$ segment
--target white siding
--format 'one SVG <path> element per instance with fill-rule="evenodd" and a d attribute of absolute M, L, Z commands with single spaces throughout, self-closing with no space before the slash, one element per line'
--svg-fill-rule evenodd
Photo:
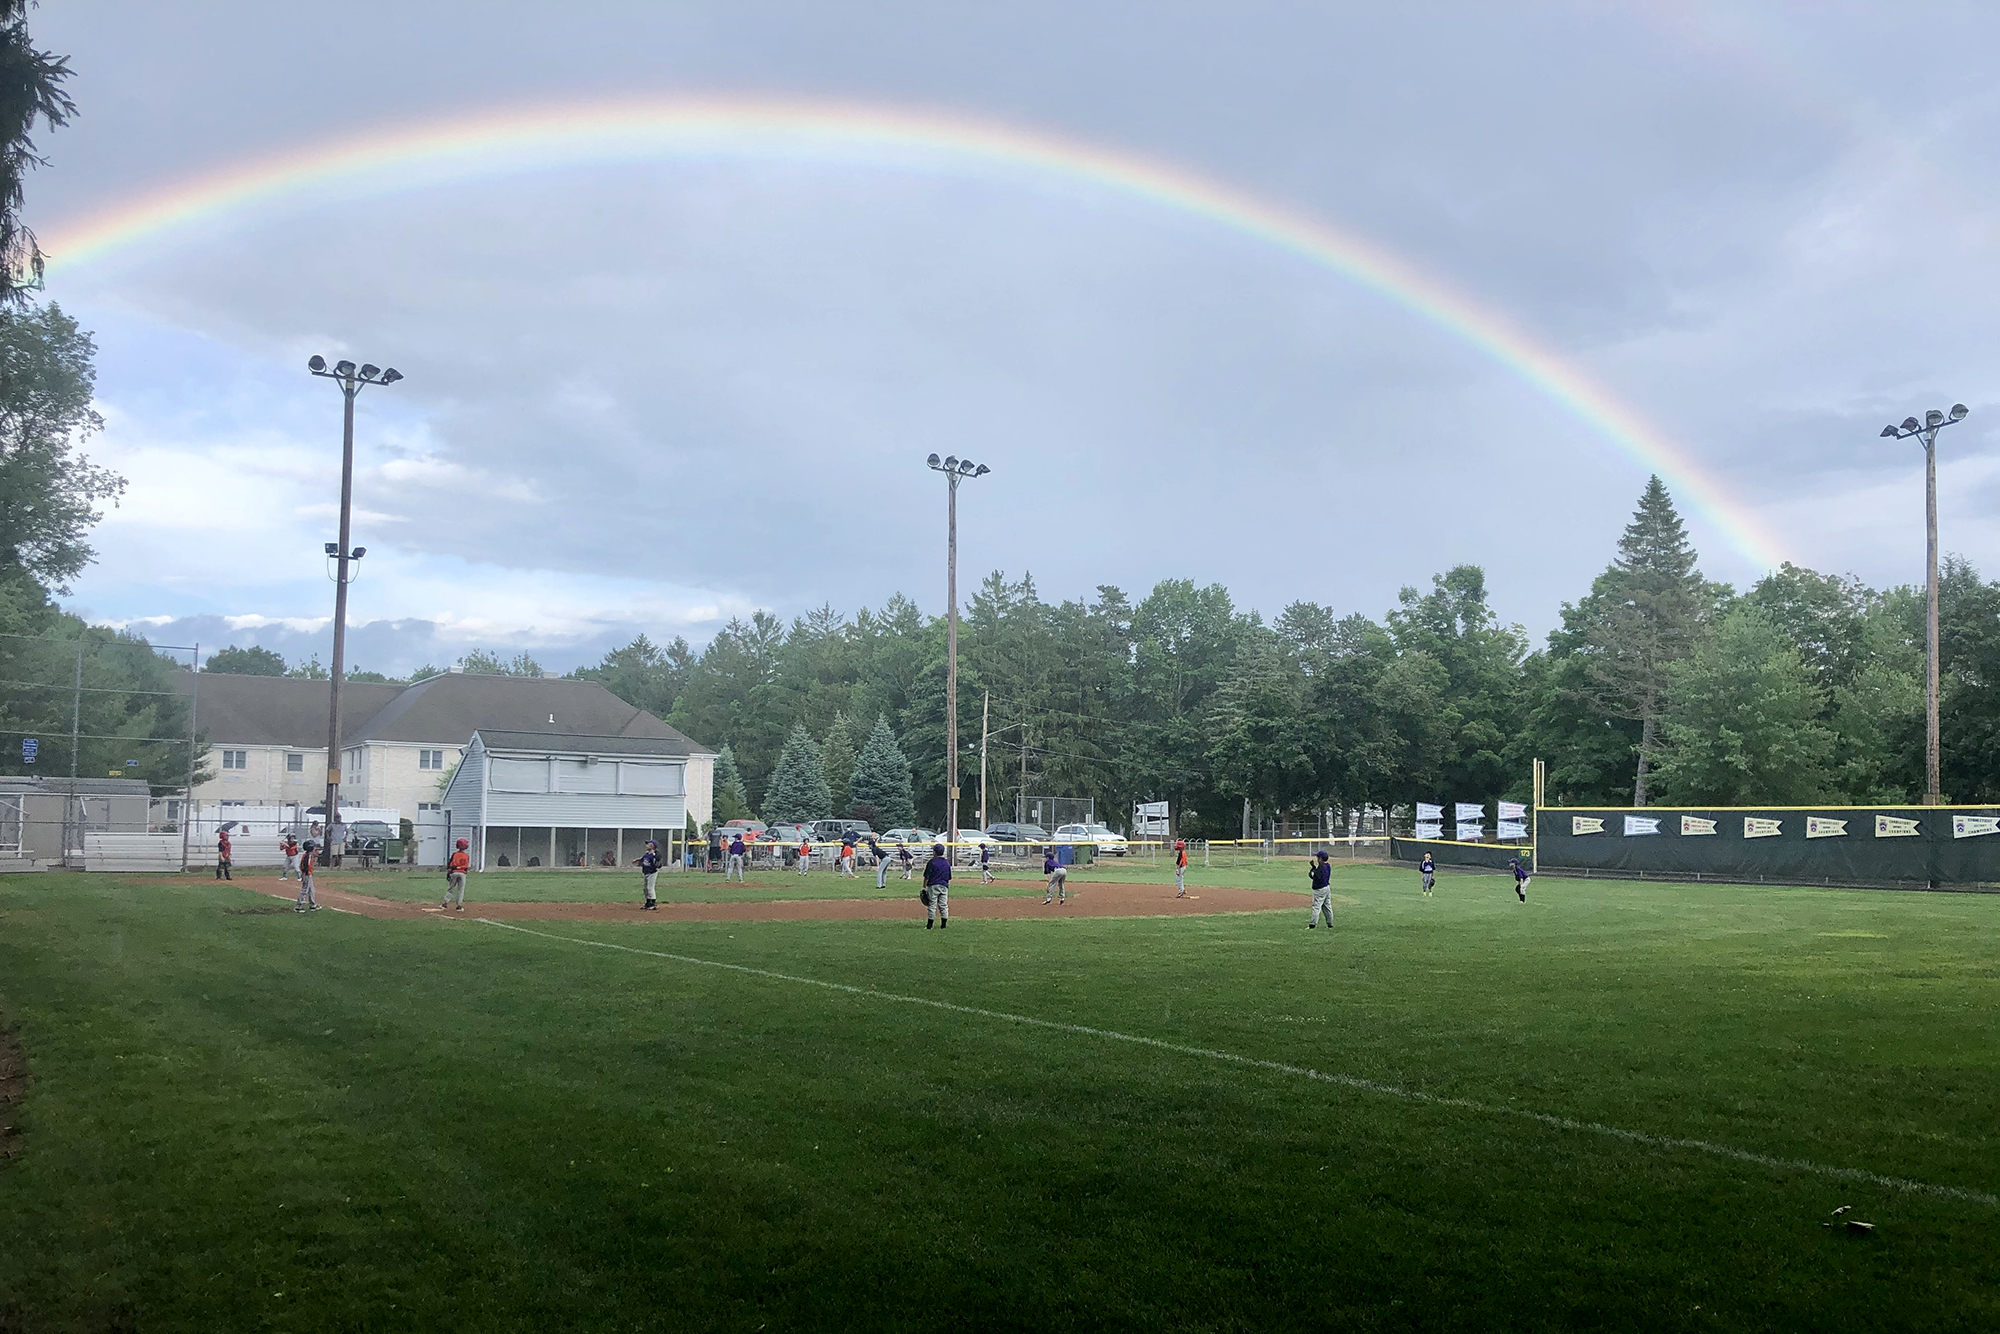
<path fill-rule="evenodd" d="M 678 796 L 647 797 L 628 795 L 580 793 L 525 794 L 494 791 L 488 795 L 483 823 L 495 826 L 539 826 L 607 828 L 678 828 L 685 824 L 685 798 Z"/>
<path fill-rule="evenodd" d="M 490 762 L 491 767 L 489 786 L 494 792 L 523 793 L 546 793 L 549 789 L 549 763 L 542 759 L 529 760 L 506 758 L 493 758 Z"/>

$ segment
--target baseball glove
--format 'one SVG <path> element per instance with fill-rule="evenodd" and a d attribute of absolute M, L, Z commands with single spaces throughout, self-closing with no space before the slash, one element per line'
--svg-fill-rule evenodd
<path fill-rule="evenodd" d="M 927 886 L 921 888 L 919 897 L 922 905 L 928 908 L 932 905 L 931 889 Z"/>

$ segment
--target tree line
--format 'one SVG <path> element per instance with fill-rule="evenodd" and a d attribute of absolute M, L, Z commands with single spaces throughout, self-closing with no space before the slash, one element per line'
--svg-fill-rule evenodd
<path fill-rule="evenodd" d="M 988 575 L 965 607 L 960 639 L 960 770 L 966 810 L 976 806 L 983 710 L 991 706 L 986 758 L 988 820 L 1013 819 L 1017 795 L 1091 797 L 1115 824 L 1136 800 L 1171 800 L 1181 829 L 1224 837 L 1240 828 L 1246 800 L 1255 815 L 1309 823 L 1319 810 L 1530 796 L 1531 759 L 1547 761 L 1550 804 L 1906 803 L 1920 798 L 1923 760 L 1923 598 L 1916 588 L 1876 589 L 1787 564 L 1741 592 L 1705 578 L 1666 486 L 1653 477 L 1604 569 L 1539 647 L 1494 615 L 1483 571 L 1465 564 L 1433 576 L 1428 589 L 1406 587 L 1382 620 L 1298 600 L 1268 621 L 1217 586 L 1165 580 L 1135 604 L 1118 588 L 1100 585 L 1093 598 L 1047 602 L 1029 576 Z M 848 735 L 849 719 L 880 719 L 909 760 L 916 818 L 935 825 L 944 807 L 944 623 L 902 596 L 843 617 L 827 606 L 786 623 L 766 612 L 729 622 L 703 650 L 641 637 L 570 675 L 594 680 L 711 746 L 725 746 L 743 812 L 762 811 L 790 751 Z M 2000 800 L 2000 588 L 1954 557 L 1942 581 L 1942 727 L 1948 800 Z M 828 814 L 848 814 L 855 804 L 827 791 Z"/>

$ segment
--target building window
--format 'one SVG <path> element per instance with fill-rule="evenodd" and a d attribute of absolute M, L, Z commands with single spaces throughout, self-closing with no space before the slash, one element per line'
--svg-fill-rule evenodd
<path fill-rule="evenodd" d="M 425 749 L 420 751 L 420 769 L 427 770 L 441 770 L 445 767 L 443 757 L 444 752 L 440 749 Z"/>
<path fill-rule="evenodd" d="M 239 749 L 225 749 L 221 751 L 222 757 L 222 768 L 226 770 L 242 770 L 247 769 L 247 751 Z"/>
<path fill-rule="evenodd" d="M 286 771 L 290 773 L 302 773 L 304 769 L 304 756 L 300 753 L 288 753 L 286 757 Z"/>
<path fill-rule="evenodd" d="M 418 807 L 419 812 L 434 811 L 441 811 L 441 803 L 437 802 L 419 802 Z"/>

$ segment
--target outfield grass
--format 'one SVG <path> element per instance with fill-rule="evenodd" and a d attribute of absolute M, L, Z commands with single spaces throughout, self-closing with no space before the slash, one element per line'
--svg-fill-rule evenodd
<path fill-rule="evenodd" d="M 2000 897 L 1538 880 L 1526 906 L 1493 877 L 1447 877 L 1427 902 L 1402 871 L 1342 867 L 1339 929 L 1308 933 L 1295 915 L 961 922 L 944 936 L 907 922 L 550 924 L 544 936 L 463 921 L 392 922 L 290 910 L 213 881 L 48 875 L 0 880 L 0 1002 L 32 1072 L 0 1172 L 0 1329 L 1101 1328 L 1440 1327 L 1994 1328 L 2000 1207 L 1530 1120 L 1524 1110 L 1992 1195 L 2000 1152 Z M 1443 1104 L 998 1016 L 1077 1024 L 1471 1101 Z M 579 938 L 842 983 L 858 992 L 569 943 Z M 1820 1226 L 1839 1204 L 1879 1227 L 1867 1238 Z M 991 1016 L 894 1001 L 891 995 L 987 1009 Z"/>

